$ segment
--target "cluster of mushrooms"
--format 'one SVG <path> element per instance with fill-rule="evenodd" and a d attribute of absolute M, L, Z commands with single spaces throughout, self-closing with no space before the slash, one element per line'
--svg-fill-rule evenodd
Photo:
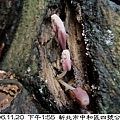
<path fill-rule="evenodd" d="M 53 14 L 51 17 L 52 27 L 58 38 L 58 41 L 60 45 L 62 50 L 63 50 L 62 52 L 61 59 L 63 71 L 60 75 L 57 76 L 59 82 L 68 89 L 70 90 L 74 97 L 72 98 L 81 106 L 87 106 L 89 103 L 90 102 L 89 97 L 86 91 L 84 90 L 80 87 L 75 88 L 71 86 L 62 80 L 60 79 L 68 72 L 66 71 L 70 71 L 71 69 L 71 64 L 70 53 L 68 49 L 66 49 L 66 31 L 63 23 L 59 16 L 57 14 Z"/>

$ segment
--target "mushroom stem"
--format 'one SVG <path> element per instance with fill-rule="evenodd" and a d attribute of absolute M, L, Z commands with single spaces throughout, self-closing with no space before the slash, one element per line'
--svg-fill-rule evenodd
<path fill-rule="evenodd" d="M 67 71 L 63 71 L 61 74 L 57 75 L 57 79 L 59 80 L 60 79 L 64 76 L 66 76 L 64 75 L 68 72 Z"/>
<path fill-rule="evenodd" d="M 57 75 L 57 80 L 64 86 L 68 89 L 72 90 L 76 89 L 75 88 L 71 86 L 62 80 L 60 79 L 64 76 L 66 76 L 64 75 L 68 72 L 67 71 L 63 71 L 61 74 Z"/>
<path fill-rule="evenodd" d="M 58 80 L 61 84 L 65 86 L 67 89 L 74 90 L 75 88 L 71 86 L 62 80 Z"/>
<path fill-rule="evenodd" d="M 75 88 L 71 86 L 62 80 L 59 79 L 58 81 L 68 89 L 70 90 L 70 94 L 71 98 L 77 102 L 80 106 L 87 106 L 89 103 L 90 102 L 89 97 L 86 91 L 79 87 Z"/>

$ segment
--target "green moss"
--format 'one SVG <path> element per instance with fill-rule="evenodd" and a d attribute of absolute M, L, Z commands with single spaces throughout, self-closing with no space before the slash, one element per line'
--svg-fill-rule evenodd
<path fill-rule="evenodd" d="M 33 59 L 32 60 L 32 55 L 34 55 L 30 53 L 32 53 L 33 41 L 37 38 L 35 37 L 39 34 L 40 26 L 41 23 L 43 18 L 43 13 L 45 13 L 46 5 L 47 7 L 48 1 L 46 0 L 47 1 L 41 0 L 36 0 L 32 1 L 30 0 L 26 0 L 24 3 L 22 11 L 22 16 L 20 20 L 19 27 L 18 25 L 17 31 L 15 35 L 12 43 L 8 52 L 7 53 L 5 58 L 2 63 L 2 69 L 7 70 L 13 69 L 14 72 L 20 75 L 23 75 L 30 66 L 31 70 L 31 74 L 32 72 L 34 74 L 37 70 L 37 65 Z"/>

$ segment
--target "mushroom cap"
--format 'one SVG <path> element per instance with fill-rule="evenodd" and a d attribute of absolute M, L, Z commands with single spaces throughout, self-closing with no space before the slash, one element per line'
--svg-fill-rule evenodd
<path fill-rule="evenodd" d="M 70 54 L 69 50 L 65 49 L 67 50 L 63 50 L 61 57 L 62 59 L 61 58 L 62 66 L 64 71 L 70 71 L 71 69 L 71 65 Z"/>
<path fill-rule="evenodd" d="M 62 49 L 65 50 L 66 48 L 66 31 L 63 23 L 59 16 L 56 14 L 55 14 L 51 15 L 51 17 L 52 27 L 58 38 L 58 41 Z"/>
<path fill-rule="evenodd" d="M 58 15 L 57 14 L 53 14 L 52 16 L 51 14 L 51 21 L 59 22 L 57 23 L 61 24 L 60 23 L 64 26 L 62 21 Z M 56 20 L 57 21 L 55 21 L 55 20 Z"/>
<path fill-rule="evenodd" d="M 72 91 L 74 95 L 75 101 L 79 104 L 81 105 L 79 106 L 87 106 L 89 103 L 90 102 L 89 97 L 86 91 L 79 87 L 78 87 L 73 90 Z"/>

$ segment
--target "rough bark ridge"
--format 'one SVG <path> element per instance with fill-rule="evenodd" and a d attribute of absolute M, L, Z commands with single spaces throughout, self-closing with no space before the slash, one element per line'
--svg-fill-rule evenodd
<path fill-rule="evenodd" d="M 120 60 L 119 43 L 120 45 L 119 33 L 120 11 L 119 7 L 114 3 L 108 0 L 104 1 L 100 0 L 101 1 L 95 0 L 89 1 L 85 0 L 67 1 L 55 2 L 49 3 L 49 1 L 37 1 L 31 2 L 31 0 L 26 0 L 23 5 L 22 16 L 9 51 L 6 47 L 6 54 L 2 56 L 2 60 L 0 64 L 1 69 L 8 71 L 12 70 L 15 74 L 19 76 L 19 79 L 18 79 L 29 92 L 31 94 L 23 94 L 19 93 L 13 101 L 13 106 L 19 102 L 19 95 L 24 97 L 28 95 L 26 102 L 31 101 L 31 106 L 29 103 L 27 108 L 31 108 L 33 106 L 34 109 L 29 109 L 32 111 L 27 111 L 26 107 L 21 107 L 23 113 L 49 113 L 90 113 L 120 113 L 119 108 L 120 102 L 118 96 L 120 95 L 119 91 L 120 75 L 119 70 L 120 66 L 119 62 Z M 54 13 L 59 14 L 64 23 L 67 33 L 67 49 L 69 49 L 71 54 L 72 64 L 72 70 L 66 74 L 63 80 L 70 83 L 72 82 L 75 87 L 80 86 L 88 92 L 90 99 L 90 105 L 84 108 L 80 107 L 73 101 L 71 99 L 69 94 L 62 85 L 61 86 L 55 77 L 62 72 L 61 61 L 61 55 L 62 51 L 58 43 L 57 38 L 54 33 L 51 26 L 51 21 L 50 16 Z M 19 109 L 15 111 L 11 109 L 11 113 L 20 113 Z M 6 109 L 1 112 L 5 113 Z M 44 9 L 46 9 L 46 14 L 44 10 Z M 24 88 L 23 91 L 27 91 Z M 24 103 L 24 100 L 21 101 Z"/>
<path fill-rule="evenodd" d="M 88 52 L 90 57 L 94 64 L 90 64 L 88 68 L 89 72 L 87 72 L 91 74 L 91 70 L 92 68 L 93 72 L 92 76 L 90 75 L 89 76 L 90 83 L 96 86 L 98 88 L 97 92 L 95 89 L 94 94 L 96 98 L 97 108 L 99 113 L 120 113 L 119 109 L 120 101 L 118 96 L 120 95 L 119 89 L 120 85 L 120 63 L 119 65 L 120 57 L 120 39 L 119 35 L 120 27 L 118 23 L 120 22 L 120 12 L 119 6 L 112 2 L 108 0 L 104 1 L 93 0 L 92 2 L 84 1 L 80 2 L 82 7 L 82 16 L 85 27 L 85 33 L 89 43 L 89 50 Z M 93 80 L 92 78 L 93 75 L 94 76 Z"/>

